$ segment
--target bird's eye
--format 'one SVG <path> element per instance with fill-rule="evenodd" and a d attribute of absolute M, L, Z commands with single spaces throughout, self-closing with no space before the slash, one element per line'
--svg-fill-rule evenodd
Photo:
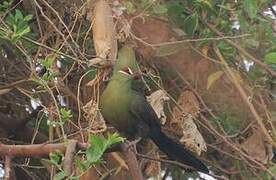
<path fill-rule="evenodd" d="M 118 72 L 128 75 L 133 75 L 133 71 L 128 67 L 124 68 Z"/>

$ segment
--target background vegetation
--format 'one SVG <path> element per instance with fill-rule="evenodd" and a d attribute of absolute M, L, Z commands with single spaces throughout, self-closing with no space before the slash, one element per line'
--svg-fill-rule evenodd
<path fill-rule="evenodd" d="M 107 1 L 105 6 L 94 8 L 99 1 L 3 0 L 0 4 L 0 144 L 0 153 L 5 170 L 5 179 L 125 179 L 129 178 L 126 155 L 115 150 L 110 153 L 104 153 L 114 145 L 124 141 L 102 118 L 97 107 L 99 97 L 110 75 L 111 66 L 105 59 L 116 60 L 117 45 L 130 44 L 135 48 L 147 89 L 147 96 L 160 89 L 165 95 L 154 100 L 165 102 L 161 110 L 164 129 L 168 134 L 199 155 L 217 179 L 270 179 L 275 176 L 276 167 L 273 161 L 276 135 L 275 125 L 276 117 L 276 4 L 271 0 L 163 0 L 135 0 Z M 165 160 L 155 147 L 146 140 L 139 144 L 137 157 L 140 168 L 145 177 L 184 179 L 200 175 L 185 172 L 176 165 Z M 110 35 L 101 39 L 104 33 Z M 112 12 L 111 21 L 108 13 Z"/>

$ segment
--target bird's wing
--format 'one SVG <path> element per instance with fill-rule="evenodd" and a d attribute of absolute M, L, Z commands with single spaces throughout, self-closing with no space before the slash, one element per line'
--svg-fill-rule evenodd
<path fill-rule="evenodd" d="M 147 101 L 145 97 L 139 93 L 134 93 L 134 96 L 132 97 L 132 101 L 130 105 L 130 112 L 132 115 L 137 124 L 137 132 L 139 136 L 147 136 L 148 132 L 150 129 L 155 128 L 161 128 L 160 125 L 159 120 L 154 110 L 151 106 Z"/>
<path fill-rule="evenodd" d="M 142 94 L 144 93 L 146 88 L 144 82 L 143 81 L 139 79 L 140 80 L 136 80 L 132 81 L 131 86 L 131 88 L 132 90 L 137 92 L 141 94 L 138 95 L 144 96 Z"/>
<path fill-rule="evenodd" d="M 132 118 L 137 121 L 136 124 L 136 136 L 143 137 L 148 137 L 152 139 L 154 143 L 158 146 L 160 150 L 167 154 L 170 159 L 175 160 L 179 162 L 187 165 L 201 172 L 206 173 L 210 173 L 207 167 L 188 150 L 181 145 L 175 142 L 162 132 L 157 116 L 155 112 L 151 106 L 146 100 L 143 96 L 138 96 L 133 97 L 131 105 L 130 110 L 132 114 Z"/>

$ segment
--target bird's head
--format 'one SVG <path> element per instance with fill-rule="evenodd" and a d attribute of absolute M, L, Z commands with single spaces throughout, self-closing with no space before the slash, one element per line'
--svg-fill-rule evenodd
<path fill-rule="evenodd" d="M 136 59 L 135 53 L 133 48 L 129 46 L 123 46 L 119 51 L 118 55 L 118 59 L 117 60 L 114 67 L 114 73 L 115 73 L 121 70 L 124 71 L 128 69 L 126 68 L 130 68 L 132 71 L 133 72 L 139 71 L 139 67 L 137 62 Z"/>

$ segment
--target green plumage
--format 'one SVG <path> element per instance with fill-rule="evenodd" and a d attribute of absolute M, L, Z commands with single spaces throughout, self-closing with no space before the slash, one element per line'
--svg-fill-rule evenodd
<path fill-rule="evenodd" d="M 113 75 L 110 82 L 109 82 L 100 99 L 100 109 L 104 118 L 115 127 L 118 131 L 131 138 L 144 137 L 151 138 L 158 147 L 162 151 L 169 156 L 169 158 L 173 159 L 190 166 L 202 172 L 209 172 L 206 166 L 189 152 L 166 136 L 161 130 L 158 118 L 155 112 L 151 106 L 147 101 L 143 91 L 137 87 L 139 80 L 134 79 L 130 74 L 122 72 L 123 69 L 130 68 L 134 71 L 139 71 L 139 67 L 138 67 L 133 49 L 128 47 L 123 47 L 119 53 L 118 59 L 114 68 Z"/>

